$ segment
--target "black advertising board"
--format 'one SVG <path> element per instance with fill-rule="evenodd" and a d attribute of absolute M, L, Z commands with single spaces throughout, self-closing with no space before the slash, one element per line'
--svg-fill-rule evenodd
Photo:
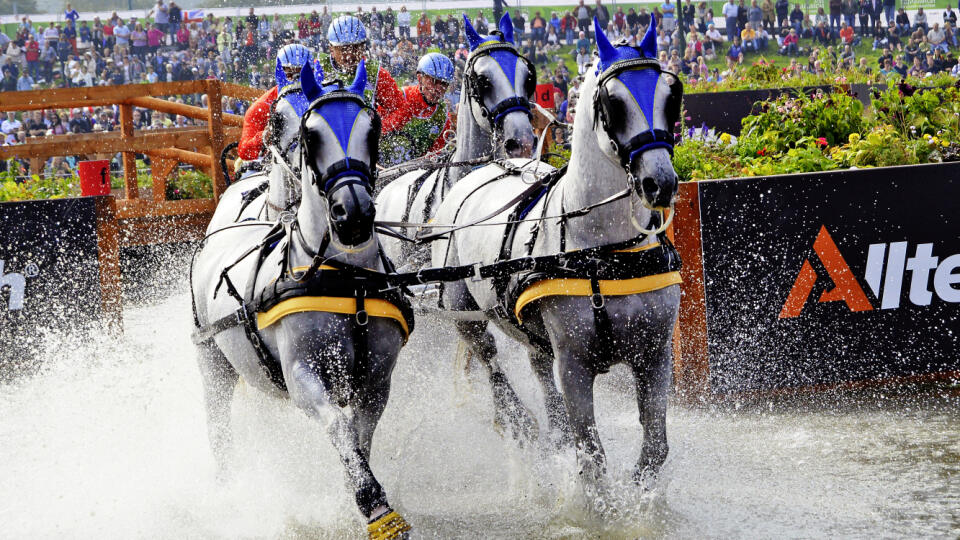
<path fill-rule="evenodd" d="M 960 370 L 960 163 L 955 163 L 704 182 L 699 185 L 710 376 L 711 387 L 718 392 L 783 388 Z"/>
<path fill-rule="evenodd" d="M 745 117 L 750 115 L 756 102 L 776 99 L 783 94 L 796 94 L 800 92 L 811 94 L 819 90 L 826 92 L 834 91 L 834 87 L 826 86 L 810 86 L 798 88 L 780 88 L 719 92 L 694 93 L 685 95 L 683 104 L 685 115 L 691 119 L 687 123 L 687 127 L 700 128 L 704 123 L 709 128 L 739 136 L 741 129 L 741 120 Z"/>
<path fill-rule="evenodd" d="M 0 361 L 16 357 L 41 329 L 54 329 L 66 326 L 83 326 L 101 316 L 101 296 L 97 223 L 98 210 L 97 197 L 0 203 Z"/>

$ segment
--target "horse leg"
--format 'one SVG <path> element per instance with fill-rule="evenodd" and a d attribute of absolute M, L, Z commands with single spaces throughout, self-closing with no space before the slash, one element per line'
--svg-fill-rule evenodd
<path fill-rule="evenodd" d="M 278 333 L 278 347 L 290 398 L 309 416 L 318 420 L 324 428 L 345 470 L 349 488 L 353 491 L 357 507 L 367 521 L 371 539 L 400 538 L 408 527 L 401 517 L 391 510 L 384 489 L 373 474 L 368 461 L 370 440 L 375 423 L 367 428 L 370 433 L 360 430 L 359 425 L 369 420 L 370 408 L 365 409 L 366 417 L 358 417 L 355 407 L 345 407 L 358 400 L 343 401 L 351 394 L 348 374 L 352 371 L 354 356 L 352 343 L 342 338 L 351 334 L 350 324 L 326 313 L 303 313 L 287 316 L 281 323 L 283 331 Z M 324 328 L 330 330 L 327 335 L 304 334 L 301 328 Z M 373 410 L 381 412 L 386 403 L 385 395 L 382 404 L 373 405 Z"/>
<path fill-rule="evenodd" d="M 574 440 L 576 444 L 579 472 L 588 501 L 596 507 L 603 502 L 605 473 L 606 469 L 605 455 L 598 432 L 594 412 L 594 393 L 593 388 L 596 375 L 585 363 L 584 357 L 564 351 L 558 358 L 560 369 L 560 379 L 562 394 Z"/>
<path fill-rule="evenodd" d="M 672 366 L 672 340 L 667 339 L 665 343 L 658 343 L 645 355 L 648 361 L 644 362 L 640 359 L 632 365 L 635 378 L 640 421 L 643 429 L 643 441 L 641 455 L 633 473 L 633 480 L 643 487 L 652 488 L 669 451 L 666 433 L 666 413 Z"/>
<path fill-rule="evenodd" d="M 572 443 L 572 435 L 562 397 L 557 388 L 553 372 L 554 357 L 550 354 L 536 351 L 530 353 L 529 357 L 532 368 L 542 388 L 546 405 L 550 434 L 556 447 L 559 448 Z"/>
<path fill-rule="evenodd" d="M 538 437 L 538 427 L 533 415 L 522 402 L 509 382 L 496 360 L 497 351 L 496 342 L 493 336 L 488 330 L 488 321 L 455 321 L 455 327 L 460 338 L 472 358 L 476 358 L 485 369 L 492 388 L 495 412 L 494 424 L 499 429 L 507 428 L 516 440 L 522 443 L 532 443 Z M 447 309 L 455 311 L 474 311 L 479 309 L 463 282 L 446 283 L 443 292 L 443 301 Z"/>
<path fill-rule="evenodd" d="M 227 477 L 227 462 L 232 443 L 232 430 L 230 424 L 230 416 L 233 392 L 240 377 L 215 342 L 209 341 L 198 346 L 198 364 L 202 379 L 207 419 L 208 436 L 216 465 L 216 476 L 218 481 L 223 482 Z"/>
<path fill-rule="evenodd" d="M 329 386 L 313 366 L 314 362 L 303 360 L 297 360 L 290 366 L 290 375 L 285 375 L 291 399 L 310 416 L 320 421 L 332 443 L 346 471 L 348 483 L 354 492 L 357 505 L 363 516 L 369 520 L 376 515 L 389 509 L 385 492 L 373 475 L 368 463 L 366 452 L 363 451 L 353 415 L 349 415 L 333 401 Z"/>
<path fill-rule="evenodd" d="M 538 426 L 533 416 L 520 399 L 496 360 L 497 349 L 494 337 L 487 329 L 488 321 L 457 321 L 455 325 L 461 339 L 467 346 L 469 352 L 485 369 L 492 388 L 495 414 L 494 423 L 499 430 L 507 429 L 517 441 L 523 444 L 532 443 L 538 437 Z"/>

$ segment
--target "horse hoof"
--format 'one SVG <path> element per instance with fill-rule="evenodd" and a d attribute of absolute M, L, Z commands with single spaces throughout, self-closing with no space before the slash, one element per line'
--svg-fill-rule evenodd
<path fill-rule="evenodd" d="M 653 490 L 657 485 L 659 478 L 659 472 L 649 465 L 640 469 L 636 469 L 633 474 L 633 482 L 640 487 L 643 491 L 648 492 Z"/>
<path fill-rule="evenodd" d="M 369 523 L 367 527 L 370 540 L 385 540 L 404 539 L 409 538 L 407 532 L 411 530 L 411 526 L 396 512 L 391 510 L 375 520 Z"/>
<path fill-rule="evenodd" d="M 531 444 L 539 438 L 539 427 L 537 422 L 532 416 L 526 408 L 521 405 L 519 408 L 515 407 L 509 407 L 504 409 L 498 408 L 495 414 L 494 425 L 496 432 L 503 437 L 507 431 L 512 438 L 522 445 Z"/>
<path fill-rule="evenodd" d="M 494 400 L 495 410 L 494 425 L 498 433 L 502 435 L 504 431 L 509 431 L 515 440 L 523 444 L 531 444 L 539 438 L 539 426 L 535 418 L 508 384 L 501 380 L 494 378 Z"/>

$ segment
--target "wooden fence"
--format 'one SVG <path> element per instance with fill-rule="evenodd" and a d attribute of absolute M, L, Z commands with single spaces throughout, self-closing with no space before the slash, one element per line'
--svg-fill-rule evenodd
<path fill-rule="evenodd" d="M 123 196 L 117 198 L 115 211 L 120 246 L 183 241 L 200 238 L 225 187 L 220 157 L 223 148 L 231 142 L 239 140 L 243 117 L 222 112 L 222 100 L 224 96 L 253 101 L 262 94 L 261 90 L 215 80 L 28 91 L 4 93 L 0 105 L 0 112 L 111 106 L 119 107 L 119 131 L 98 133 L 62 135 L 32 138 L 24 145 L 0 147 L 0 159 L 17 158 L 30 160 L 35 171 L 46 158 L 65 155 L 88 156 L 122 153 L 124 176 Z M 213 199 L 166 200 L 167 178 L 181 162 L 205 171 L 212 179 Z M 176 114 L 206 122 L 205 126 L 148 130 L 135 130 L 133 123 L 133 107 L 150 109 L 159 113 Z M 136 153 L 150 156 L 153 181 L 152 198 L 142 198 L 137 184 Z M 207 99 L 207 108 L 181 104 L 161 97 L 204 93 Z"/>

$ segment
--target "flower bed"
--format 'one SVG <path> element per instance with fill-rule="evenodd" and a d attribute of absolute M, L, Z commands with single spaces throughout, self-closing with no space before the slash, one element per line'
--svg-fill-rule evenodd
<path fill-rule="evenodd" d="M 728 135 L 694 130 L 675 149 L 674 166 L 683 181 L 821 171 L 854 167 L 871 167 L 952 161 L 960 160 L 960 91 L 954 86 L 918 90 L 907 83 L 890 84 L 885 89 L 872 89 L 868 108 L 856 97 L 844 92 L 786 95 L 759 105 L 757 113 L 743 118 L 740 138 L 733 139 Z"/>
<path fill-rule="evenodd" d="M 80 179 L 75 175 L 56 176 L 50 175 L 42 176 L 34 175 L 24 178 L 18 163 L 11 159 L 9 169 L 5 172 L 0 172 L 0 202 L 75 197 L 80 196 Z M 169 179 L 166 186 L 166 199 L 171 200 L 213 198 L 212 181 L 208 175 L 196 170 L 178 170 Z M 143 162 L 138 160 L 138 186 L 142 189 L 150 189 L 153 185 L 153 179 L 149 169 Z M 115 175 L 111 180 L 111 188 L 116 189 L 123 189 L 123 179 Z"/>

